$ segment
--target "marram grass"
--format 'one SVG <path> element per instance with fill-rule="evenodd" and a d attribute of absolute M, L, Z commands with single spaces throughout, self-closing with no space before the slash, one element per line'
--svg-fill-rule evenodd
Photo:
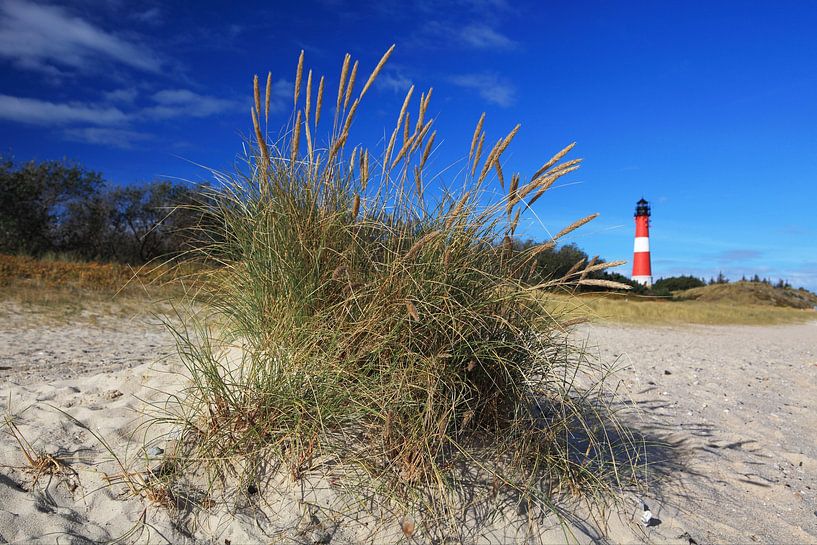
<path fill-rule="evenodd" d="M 431 536 L 461 532 L 474 510 L 502 512 L 510 501 L 536 507 L 527 513 L 550 511 L 559 495 L 596 498 L 634 483 L 633 441 L 607 408 L 606 369 L 566 341 L 564 324 L 541 290 L 587 282 L 583 267 L 538 287 L 527 283 L 534 255 L 555 241 L 522 253 L 511 251 L 519 216 L 560 177 L 578 167 L 578 160 L 560 162 L 573 145 L 556 154 L 526 183 L 514 173 L 506 197 L 496 198 L 487 188 L 495 179 L 505 185 L 500 161 L 520 127 L 513 128 L 483 155 L 485 116 L 481 116 L 471 141 L 467 165 L 451 180 L 425 173 L 435 134 L 428 108 L 432 92 L 421 93 L 415 114 L 411 114 L 413 86 L 379 153 L 350 143 L 350 132 L 365 96 L 394 49 L 387 52 L 358 91 L 355 86 L 359 63 L 344 57 L 331 129 L 318 124 L 324 89 L 322 77 L 315 97 L 311 70 L 303 89 L 304 58 L 299 56 L 294 89 L 295 108 L 286 135 L 273 141 L 262 123 L 268 115 L 256 77 L 252 113 L 254 133 L 244 173 L 218 176 L 219 185 L 206 196 L 204 238 L 212 241 L 201 256 L 218 265 L 208 274 L 205 321 L 189 318 L 186 330 L 177 330 L 181 354 L 193 380 L 178 419 L 182 426 L 179 473 L 206 472 L 213 482 L 259 483 L 277 469 L 296 482 L 311 474 L 332 472 L 348 495 L 409 517 L 411 534 Z M 595 217 L 590 215 L 558 233 L 560 238 Z"/>

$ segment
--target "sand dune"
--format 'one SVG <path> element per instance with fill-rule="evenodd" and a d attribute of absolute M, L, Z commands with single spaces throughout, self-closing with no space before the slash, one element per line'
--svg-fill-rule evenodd
<path fill-rule="evenodd" d="M 67 463 L 61 474 L 40 476 L 35 484 L 17 442 L 6 430 L 0 451 L 0 543 L 88 543 L 122 538 L 136 543 L 342 543 L 404 540 L 397 525 L 373 535 L 362 517 L 356 523 L 311 511 L 301 489 L 281 487 L 262 502 L 249 497 L 233 497 L 229 505 L 206 512 L 197 511 L 180 495 L 174 496 L 170 511 L 129 493 L 126 485 L 114 478 L 121 470 L 96 437 L 103 437 L 123 460 L 151 467 L 154 451 L 142 449 L 146 438 L 160 437 L 155 446 L 168 449 L 168 427 L 139 428 L 150 402 L 162 403 L 185 383 L 168 334 L 154 320 L 116 317 L 60 323 L 32 319 L 22 310 L 4 302 L 5 322 L 0 327 L 0 364 L 4 378 L 0 406 L 34 448 Z M 586 521 L 578 513 L 569 526 L 576 541 L 648 542 L 663 543 L 805 542 L 817 540 L 817 456 L 813 428 L 817 404 L 817 324 L 771 327 L 707 327 L 645 328 L 588 326 L 573 333 L 588 338 L 602 358 L 620 360 L 620 376 L 638 409 L 628 417 L 628 424 L 656 445 L 653 452 L 662 458 L 651 473 L 644 499 L 656 519 L 648 529 L 640 524 L 641 508 L 629 497 L 604 522 Z M 523 540 L 526 530 L 510 522 L 496 523 L 474 541 L 499 543 Z M 555 523 L 538 528 L 542 542 L 565 541 L 565 534 Z M 317 504 L 332 497 L 318 481 L 310 493 Z"/>

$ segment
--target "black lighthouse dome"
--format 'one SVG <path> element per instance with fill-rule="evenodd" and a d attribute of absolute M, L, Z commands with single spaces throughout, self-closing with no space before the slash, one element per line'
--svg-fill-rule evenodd
<path fill-rule="evenodd" d="M 636 217 L 641 216 L 645 216 L 649 217 L 651 214 L 650 206 L 648 202 L 642 197 L 637 203 L 635 214 Z"/>

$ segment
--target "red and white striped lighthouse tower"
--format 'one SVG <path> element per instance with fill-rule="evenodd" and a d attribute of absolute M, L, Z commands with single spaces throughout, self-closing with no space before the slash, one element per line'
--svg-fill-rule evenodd
<path fill-rule="evenodd" d="M 632 277 L 633 281 L 648 287 L 652 285 L 649 237 L 649 219 L 651 215 L 650 206 L 646 200 L 643 198 L 637 202 L 635 214 L 635 221 L 636 229 L 635 233 L 633 266 Z"/>

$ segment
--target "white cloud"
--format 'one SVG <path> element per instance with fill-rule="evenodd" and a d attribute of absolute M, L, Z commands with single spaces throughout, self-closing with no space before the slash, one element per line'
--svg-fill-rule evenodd
<path fill-rule="evenodd" d="M 153 7 L 141 12 L 134 13 L 132 16 L 135 20 L 148 24 L 152 25 L 156 25 L 163 22 L 161 10 L 157 7 Z"/>
<path fill-rule="evenodd" d="M 60 67 L 67 67 L 83 71 L 97 68 L 101 61 L 114 61 L 146 72 L 158 72 L 162 65 L 157 55 L 148 48 L 129 41 L 97 27 L 82 18 L 72 15 L 61 7 L 37 4 L 15 0 L 0 0 L 0 57 L 5 57 L 21 68 L 43 71 L 52 75 L 61 75 Z"/>
<path fill-rule="evenodd" d="M 475 74 L 466 74 L 451 76 L 450 81 L 455 85 L 476 91 L 483 99 L 491 103 L 504 107 L 510 106 L 514 102 L 516 90 L 514 86 L 508 81 L 492 73 L 477 73 Z"/>
<path fill-rule="evenodd" d="M 186 89 L 170 89 L 159 91 L 152 96 L 154 105 L 139 109 L 132 106 L 137 96 L 136 90 L 120 89 L 104 93 L 106 104 L 75 102 L 57 103 L 39 99 L 13 96 L 0 94 L 0 119 L 35 125 L 83 125 L 116 127 L 142 120 L 151 120 L 155 121 L 181 117 L 203 118 L 239 109 L 241 104 L 237 101 L 199 94 Z M 275 111 L 284 104 L 279 99 L 284 84 L 279 86 L 275 101 L 271 101 L 271 108 Z M 109 103 L 118 103 L 129 108 L 122 109 Z"/>
<path fill-rule="evenodd" d="M 375 86 L 398 93 L 406 93 L 412 84 L 412 81 L 406 76 L 399 72 L 386 70 L 387 71 L 382 72 L 375 81 Z"/>
<path fill-rule="evenodd" d="M 143 109 L 141 115 L 153 119 L 166 119 L 178 117 L 206 117 L 231 110 L 236 110 L 239 106 L 236 101 L 198 94 L 186 89 L 169 89 L 156 92 L 152 98 L 156 105 Z"/>
<path fill-rule="evenodd" d="M 470 49 L 493 50 L 507 50 L 516 48 L 519 44 L 489 24 L 481 23 L 473 23 L 462 25 L 439 21 L 429 21 L 421 26 L 411 41 L 418 46 L 435 48 L 448 47 L 452 45 Z"/>
<path fill-rule="evenodd" d="M 127 104 L 132 104 L 138 96 L 138 92 L 134 89 L 128 88 L 126 89 L 117 89 L 103 93 L 106 100 L 110 102 L 115 102 Z"/>
<path fill-rule="evenodd" d="M 61 125 L 83 123 L 94 125 L 117 125 L 125 123 L 128 119 L 128 115 L 118 108 L 113 107 L 79 103 L 57 103 L 36 99 L 4 95 L 0 95 L 0 118 L 21 123 L 40 125 Z"/>
<path fill-rule="evenodd" d="M 65 129 L 62 133 L 67 140 L 70 140 L 124 149 L 131 149 L 135 143 L 152 139 L 154 137 L 147 133 L 125 129 L 121 129 L 102 127 L 83 127 L 77 128 Z"/>
<path fill-rule="evenodd" d="M 461 28 L 459 32 L 459 37 L 462 43 L 473 48 L 482 49 L 513 49 L 517 44 L 508 37 L 487 25 L 483 24 L 470 24 Z"/>

